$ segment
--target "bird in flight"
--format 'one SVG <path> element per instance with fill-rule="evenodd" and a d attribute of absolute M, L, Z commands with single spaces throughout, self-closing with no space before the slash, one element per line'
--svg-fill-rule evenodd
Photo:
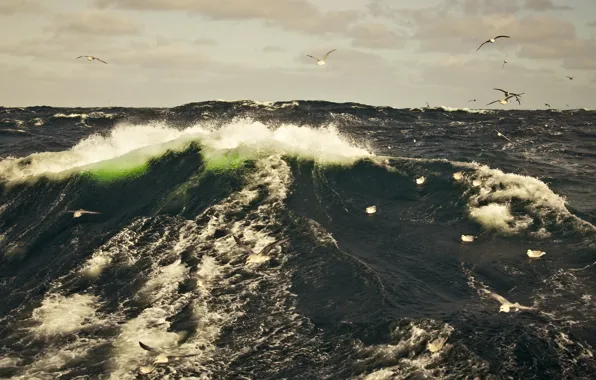
<path fill-rule="evenodd" d="M 484 293 L 488 295 L 491 298 L 499 302 L 501 305 L 498 312 L 503 312 L 507 313 L 511 311 L 518 312 L 516 311 L 531 310 L 535 310 L 535 308 L 521 305 L 517 302 L 516 303 L 512 303 L 503 297 L 495 293 L 493 293 L 485 289 L 482 289 Z"/>
<path fill-rule="evenodd" d="M 551 105 L 547 103 L 544 103 L 545 106 L 551 108 Z"/>
<path fill-rule="evenodd" d="M 335 49 L 333 49 L 325 54 L 322 59 L 318 59 L 318 58 L 311 55 L 307 55 L 307 56 L 316 60 L 317 60 L 317 65 L 321 66 L 326 64 L 326 60 L 329 55 L 333 52 L 337 50 Z"/>
<path fill-rule="evenodd" d="M 101 62 L 105 64 L 107 64 L 108 63 L 96 57 L 92 56 L 80 56 L 76 58 L 78 59 L 83 58 L 87 58 L 88 61 L 91 61 L 96 60 Z"/>
<path fill-rule="evenodd" d="M 504 68 L 504 65 L 508 63 L 507 58 L 507 56 L 506 56 L 503 62 L 502 69 Z"/>
<path fill-rule="evenodd" d="M 493 89 L 496 90 L 503 92 L 503 93 L 507 98 L 507 99 L 512 96 L 515 97 L 517 102 L 521 105 L 520 99 L 518 98 L 526 93 L 513 93 L 502 89 L 496 88 Z"/>
<path fill-rule="evenodd" d="M 494 43 L 497 39 L 502 38 L 512 38 L 509 36 L 503 35 L 499 35 L 484 42 L 478 47 L 477 52 L 484 44 L 489 43 Z"/>
<path fill-rule="evenodd" d="M 575 78 L 571 76 L 566 76 L 569 80 L 573 80 Z"/>
<path fill-rule="evenodd" d="M 498 136 L 503 138 L 511 142 L 513 142 L 513 141 L 499 131 L 495 129 L 494 129 L 497 133 Z"/>
<path fill-rule="evenodd" d="M 140 368 L 140 372 L 144 374 L 149 374 L 155 370 L 156 366 L 160 365 L 164 365 L 169 363 L 173 361 L 177 361 L 183 358 L 195 356 L 198 356 L 198 354 L 184 355 L 168 355 L 164 353 L 160 352 L 154 348 L 147 345 L 139 341 L 139 345 L 145 350 L 155 354 L 157 354 L 151 366 L 145 366 Z"/>
<path fill-rule="evenodd" d="M 64 212 L 67 212 L 75 214 L 73 216 L 74 218 L 78 218 L 82 216 L 84 214 L 100 214 L 100 212 L 89 211 L 82 209 L 78 209 L 80 210 L 68 210 Z"/>
<path fill-rule="evenodd" d="M 476 102 L 476 99 L 472 99 L 467 102 Z"/>
<path fill-rule="evenodd" d="M 504 99 L 496 100 L 487 104 L 487 106 L 498 102 L 503 105 L 508 104 L 508 100 L 513 97 L 515 96 L 513 95 L 509 95 Z"/>

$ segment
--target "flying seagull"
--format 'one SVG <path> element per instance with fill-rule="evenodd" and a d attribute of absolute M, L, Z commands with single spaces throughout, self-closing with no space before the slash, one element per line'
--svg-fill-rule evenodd
<path fill-rule="evenodd" d="M 503 105 L 508 104 L 508 100 L 513 97 L 515 96 L 513 95 L 509 95 L 504 99 L 496 100 L 487 104 L 487 106 L 498 102 Z"/>
<path fill-rule="evenodd" d="M 575 78 L 570 76 L 565 76 L 570 80 L 573 80 Z"/>
<path fill-rule="evenodd" d="M 76 58 L 78 59 L 83 58 L 87 58 L 88 62 L 89 61 L 97 60 L 105 64 L 107 64 L 108 63 L 96 57 L 92 56 L 80 56 Z"/>
<path fill-rule="evenodd" d="M 425 108 L 431 108 L 428 102 L 426 100 L 425 102 L 427 107 Z"/>
<path fill-rule="evenodd" d="M 89 211 L 82 209 L 78 209 L 80 210 L 68 210 L 64 212 L 67 212 L 75 214 L 73 216 L 74 218 L 78 218 L 82 216 L 84 214 L 100 214 L 100 212 Z"/>
<path fill-rule="evenodd" d="M 139 341 L 139 345 L 145 350 L 157 354 L 151 366 L 144 366 L 140 368 L 140 372 L 144 374 L 149 374 L 155 370 L 156 366 L 160 365 L 167 364 L 173 361 L 177 361 L 183 358 L 195 356 L 198 356 L 198 354 L 184 355 L 167 355 Z"/>
<path fill-rule="evenodd" d="M 509 141 L 513 143 L 513 141 L 511 140 L 499 131 L 495 129 L 494 130 L 498 133 L 496 134 L 500 137 L 502 137 Z"/>
<path fill-rule="evenodd" d="M 535 308 L 521 305 L 517 302 L 516 303 L 512 303 L 503 297 L 495 293 L 493 293 L 485 289 L 481 290 L 490 297 L 502 304 L 501 305 L 499 311 L 499 312 L 503 312 L 507 313 L 513 310 L 514 312 L 522 310 L 535 310 Z"/>
<path fill-rule="evenodd" d="M 515 93 L 511 92 L 498 88 L 494 88 L 492 89 L 497 90 L 503 92 L 505 96 L 507 96 L 512 95 L 518 97 L 526 93 Z"/>
<path fill-rule="evenodd" d="M 322 59 L 318 59 L 318 58 L 311 55 L 307 55 L 307 56 L 316 60 L 317 60 L 317 65 L 321 66 L 326 64 L 326 60 L 329 55 L 337 49 L 333 49 L 325 54 Z"/>
<path fill-rule="evenodd" d="M 545 106 L 551 108 L 551 105 L 547 103 L 544 103 Z"/>
<path fill-rule="evenodd" d="M 497 39 L 502 38 L 512 38 L 509 36 L 501 35 L 490 39 L 484 42 L 478 47 L 477 52 L 484 44 L 489 43 L 494 43 Z"/>
<path fill-rule="evenodd" d="M 511 97 L 511 96 L 515 97 L 517 102 L 521 105 L 520 99 L 518 98 L 526 93 L 515 93 L 507 91 L 502 89 L 496 88 L 493 89 L 496 90 L 503 92 L 503 94 L 507 97 Z"/>
<path fill-rule="evenodd" d="M 476 99 L 472 99 L 467 102 L 476 102 Z"/>
<path fill-rule="evenodd" d="M 253 251 L 253 250 L 239 239 L 236 235 L 232 234 L 233 237 L 236 242 L 242 249 L 246 251 L 248 255 L 259 255 L 263 256 L 266 255 L 273 249 L 279 245 L 283 244 L 289 241 L 289 239 L 287 238 L 281 239 L 267 245 L 260 251 L 258 252 Z"/>
<path fill-rule="evenodd" d="M 503 62 L 502 69 L 504 68 L 504 65 L 508 63 L 507 58 L 507 54 Z"/>

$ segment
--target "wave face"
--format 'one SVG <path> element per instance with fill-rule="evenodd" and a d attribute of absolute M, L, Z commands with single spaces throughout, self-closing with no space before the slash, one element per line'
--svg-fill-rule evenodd
<path fill-rule="evenodd" d="M 454 379 L 541 379 L 588 378 L 596 372 L 593 348 L 596 343 L 596 257 L 596 131 L 593 111 L 473 111 L 442 108 L 402 110 L 361 105 L 303 101 L 264 103 L 241 101 L 195 103 L 169 109 L 110 109 L 0 108 L 0 295 L 0 377 L 19 379 L 132 379 L 157 356 L 140 348 L 139 341 L 171 355 L 193 355 L 156 368 L 147 378 L 226 379 L 394 379 L 417 378 Z M 533 309 L 499 314 L 498 295 Z M 289 241 L 268 252 L 258 251 L 280 238 Z M 526 257 L 527 249 L 546 251 L 539 260 Z M 441 349 L 429 351 L 428 343 L 447 338 Z M 98 212 L 74 218 L 77 208 Z M 477 236 L 471 244 L 460 241 L 461 234 Z M 365 208 L 375 205 L 377 213 L 367 214 Z"/>

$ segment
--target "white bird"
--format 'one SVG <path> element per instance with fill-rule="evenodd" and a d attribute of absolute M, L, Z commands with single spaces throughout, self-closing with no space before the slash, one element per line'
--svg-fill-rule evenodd
<path fill-rule="evenodd" d="M 366 213 L 368 214 L 372 214 L 376 213 L 377 209 L 375 205 L 371 206 L 370 206 L 366 208 Z"/>
<path fill-rule="evenodd" d="M 508 63 L 507 58 L 507 54 L 503 62 L 502 69 L 504 68 L 504 65 Z"/>
<path fill-rule="evenodd" d="M 509 36 L 503 35 L 499 35 L 484 42 L 478 47 L 477 52 L 484 44 L 489 43 L 494 43 L 497 39 L 502 38 L 512 38 Z"/>
<path fill-rule="evenodd" d="M 517 102 L 521 105 L 520 99 L 518 98 L 526 93 L 514 93 L 498 88 L 494 88 L 494 90 L 497 90 L 503 92 L 504 96 L 508 97 L 507 99 L 511 97 L 511 96 L 515 97 Z"/>
<path fill-rule="evenodd" d="M 480 180 L 474 179 L 472 182 L 473 186 L 477 187 L 481 185 L 482 184 Z"/>
<path fill-rule="evenodd" d="M 100 214 L 100 212 L 88 211 L 86 210 L 81 209 L 77 210 L 68 210 L 64 212 L 67 212 L 75 214 L 73 216 L 74 218 L 78 218 L 84 214 Z"/>
<path fill-rule="evenodd" d="M 529 249 L 527 251 L 527 256 L 531 258 L 539 258 L 544 255 L 546 254 L 546 252 L 537 250 L 533 250 Z"/>
<path fill-rule="evenodd" d="M 497 132 L 497 136 L 502 137 L 511 142 L 514 142 L 508 138 L 499 131 L 495 129 L 493 129 Z"/>
<path fill-rule="evenodd" d="M 485 289 L 481 289 L 490 297 L 501 303 L 500 307 L 499 312 L 503 312 L 507 313 L 512 310 L 515 312 L 522 310 L 535 310 L 535 308 L 521 305 L 517 302 L 516 303 L 512 303 L 503 297 L 495 293 L 493 293 Z"/>
<path fill-rule="evenodd" d="M 454 180 L 458 181 L 462 179 L 463 177 L 463 173 L 461 171 L 453 173 L 453 176 Z"/>
<path fill-rule="evenodd" d="M 96 60 L 101 62 L 105 64 L 107 64 L 108 63 L 96 57 L 92 56 L 80 56 L 76 58 L 78 59 L 83 58 L 87 58 L 88 61 L 91 61 Z"/>
<path fill-rule="evenodd" d="M 461 240 L 464 242 L 473 242 L 475 240 L 475 236 L 471 235 L 463 235 L 462 233 L 461 238 Z"/>
<path fill-rule="evenodd" d="M 322 59 L 318 59 L 318 58 L 311 55 L 306 55 L 316 60 L 317 60 L 317 65 L 321 66 L 326 64 L 326 60 L 329 55 L 333 52 L 337 50 L 335 49 L 333 49 L 325 54 Z"/>
<path fill-rule="evenodd" d="M 420 185 L 424 183 L 425 181 L 425 177 L 423 176 L 420 177 L 416 179 L 416 184 Z"/>
<path fill-rule="evenodd" d="M 167 364 L 173 361 L 177 361 L 183 358 L 195 356 L 198 356 L 198 354 L 182 355 L 167 355 L 139 341 L 139 345 L 145 350 L 154 353 L 158 354 L 153 361 L 151 366 L 144 366 L 139 369 L 142 374 L 149 374 L 155 370 L 156 366 L 161 365 Z"/>
<path fill-rule="evenodd" d="M 440 337 L 430 342 L 427 343 L 427 349 L 432 353 L 434 353 L 442 349 L 444 345 L 448 338 L 447 337 L 443 337 L 443 338 Z"/>
<path fill-rule="evenodd" d="M 485 105 L 487 105 L 487 106 L 498 102 L 499 103 L 503 105 L 504 105 L 508 104 L 508 100 L 513 97 L 515 96 L 513 95 L 509 95 L 511 96 L 508 96 L 504 99 L 496 100 L 491 102 Z"/>

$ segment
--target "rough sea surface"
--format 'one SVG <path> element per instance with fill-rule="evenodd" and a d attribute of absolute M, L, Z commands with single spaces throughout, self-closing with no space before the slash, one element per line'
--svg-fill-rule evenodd
<path fill-rule="evenodd" d="M 117 108 L 84 109 L 40 107 L 0 109 L 0 377 L 16 379 L 468 379 L 589 379 L 596 375 L 596 227 L 596 112 L 584 110 L 550 111 L 486 111 L 448 108 L 406 109 L 309 101 L 265 103 L 212 101 L 165 109 Z M 171 355 L 192 355 L 141 377 L 139 368 L 150 364 L 156 355 L 140 348 L 139 341 Z M 266 254 L 249 254 L 234 241 L 233 235 L 257 252 L 271 242 L 288 237 L 289 242 Z M 500 314 L 498 295 L 532 309 Z M 445 337 L 445 346 L 432 353 L 426 344 Z M 546 251 L 540 259 L 529 259 L 527 249 Z M 67 210 L 98 211 L 75 218 Z M 461 242 L 461 234 L 477 236 L 473 242 Z M 375 204 L 377 213 L 369 215 L 364 209 Z"/>

